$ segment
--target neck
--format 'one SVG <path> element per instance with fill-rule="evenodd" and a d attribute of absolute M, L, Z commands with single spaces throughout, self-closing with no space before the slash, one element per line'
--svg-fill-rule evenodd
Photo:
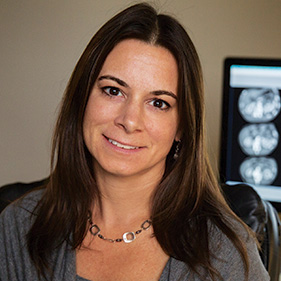
<path fill-rule="evenodd" d="M 97 181 L 101 194 L 101 205 L 97 208 L 94 209 L 93 216 L 99 222 L 106 225 L 116 224 L 131 225 L 138 224 L 151 217 L 151 198 L 161 179 L 162 175 L 156 177 L 152 175 L 147 174 L 140 176 L 123 177 L 104 173 L 97 173 Z"/>

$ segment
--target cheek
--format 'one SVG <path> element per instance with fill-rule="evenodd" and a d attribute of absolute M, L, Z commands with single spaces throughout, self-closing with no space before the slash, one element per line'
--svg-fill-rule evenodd
<path fill-rule="evenodd" d="M 84 119 L 84 128 L 88 127 L 86 126 L 96 125 L 104 123 L 108 120 L 109 120 L 112 115 L 113 110 L 110 106 L 106 105 L 98 98 L 94 99 L 95 98 L 90 98 L 88 103 L 86 107 Z"/>
<path fill-rule="evenodd" d="M 95 102 L 92 101 L 94 100 L 90 98 L 86 107 L 83 123 L 83 132 L 84 140 L 87 146 L 93 141 L 95 132 L 98 124 L 102 123 L 106 115 L 106 113 L 101 110 L 102 108 Z"/>
<path fill-rule="evenodd" d="M 165 148 L 169 151 L 175 139 L 177 131 L 177 125 L 176 118 L 168 118 L 164 120 L 163 119 L 159 120 L 150 122 L 149 130 L 150 134 L 153 138 L 156 143 L 163 145 L 163 149 Z"/>

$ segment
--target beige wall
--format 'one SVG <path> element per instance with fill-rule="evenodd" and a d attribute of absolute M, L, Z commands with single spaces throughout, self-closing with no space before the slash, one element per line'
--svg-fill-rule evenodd
<path fill-rule="evenodd" d="M 16 181 L 30 181 L 41 178 L 47 175 L 49 170 L 49 156 L 51 135 L 59 102 L 74 65 L 89 40 L 102 23 L 132 2 L 123 0 L 48 0 L 44 1 L 32 0 L 0 0 L 0 138 L 0 185 Z M 197 47 L 202 62 L 205 78 L 208 136 L 212 162 L 215 168 L 218 155 L 221 111 L 222 71 L 223 60 L 226 56 L 281 57 L 281 0 L 237 0 L 233 1 L 221 0 L 159 0 L 154 2 L 162 11 L 172 13 L 183 23 Z"/>

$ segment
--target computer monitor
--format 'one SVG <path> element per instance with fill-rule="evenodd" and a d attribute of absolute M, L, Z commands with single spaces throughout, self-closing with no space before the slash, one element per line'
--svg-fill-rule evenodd
<path fill-rule="evenodd" d="M 239 183 L 249 183 L 258 193 L 262 199 L 270 201 L 281 212 L 281 59 L 226 58 L 224 65 L 222 119 L 220 159 L 220 169 L 221 181 L 233 185 Z"/>

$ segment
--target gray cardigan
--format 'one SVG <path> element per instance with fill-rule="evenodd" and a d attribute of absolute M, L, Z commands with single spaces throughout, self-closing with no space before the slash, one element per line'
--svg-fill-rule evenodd
<path fill-rule="evenodd" d="M 38 201 L 42 195 L 42 191 L 34 191 L 28 195 L 22 200 L 12 204 L 3 211 L 0 217 L 0 280 L 3 281 L 29 280 L 27 281 L 39 280 L 34 266 L 29 256 L 26 246 L 26 234 L 30 228 L 34 218 L 31 214 Z M 212 263 L 222 276 L 223 280 L 236 281 L 240 281 L 244 280 L 244 275 L 243 264 L 239 254 L 231 242 L 216 228 L 213 228 L 211 248 L 216 258 L 213 258 Z M 76 268 L 75 251 L 72 250 L 66 242 L 53 252 L 51 261 L 54 272 L 53 277 L 48 280 L 63 281 L 81 281 L 85 279 L 76 275 Z M 204 280 L 211 280 L 208 278 L 200 279 L 197 275 L 192 273 L 184 263 L 171 257 L 164 269 L 161 276 L 160 281 L 190 280 L 195 281 Z M 260 259 L 256 246 L 252 240 L 247 240 L 248 253 L 250 260 L 250 269 L 249 280 L 258 281 L 265 281 L 270 280 L 268 275 Z M 203 267 L 198 270 L 204 272 Z M 239 227 L 242 233 L 242 227 Z"/>

